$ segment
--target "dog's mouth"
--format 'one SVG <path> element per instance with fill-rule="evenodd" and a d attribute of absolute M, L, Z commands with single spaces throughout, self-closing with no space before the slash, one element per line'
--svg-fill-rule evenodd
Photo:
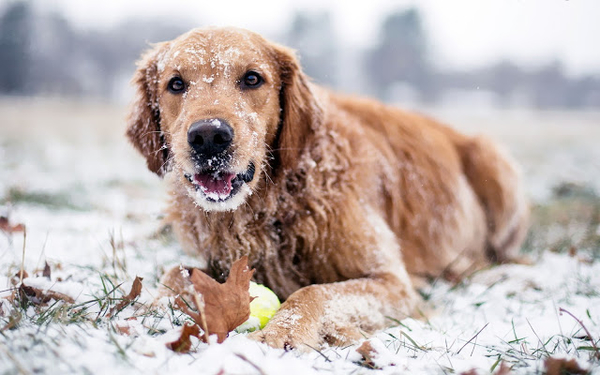
<path fill-rule="evenodd" d="M 191 175 L 186 172 L 185 177 L 191 182 L 195 189 L 203 194 L 206 200 L 213 202 L 224 202 L 236 195 L 244 184 L 253 180 L 255 173 L 255 165 L 251 161 L 246 171 L 236 174 L 225 170 L 213 169 L 206 169 Z"/>

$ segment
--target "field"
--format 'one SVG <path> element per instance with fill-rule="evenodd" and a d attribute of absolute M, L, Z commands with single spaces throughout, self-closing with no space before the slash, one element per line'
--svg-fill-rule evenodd
<path fill-rule="evenodd" d="M 600 374 L 600 144 L 600 112 L 475 111 L 433 109 L 427 112 L 469 133 L 485 133 L 503 142 L 521 164 L 533 211 L 532 228 L 522 251 L 533 264 L 496 266 L 480 272 L 455 285 L 439 280 L 420 291 L 425 300 L 422 318 L 389 322 L 391 327 L 366 340 L 374 350 L 366 356 L 356 352 L 361 343 L 345 348 L 326 348 L 306 354 L 275 350 L 249 340 L 242 334 L 234 334 L 221 345 L 194 342 L 190 354 L 176 354 L 164 345 L 176 339 L 186 316 L 174 309 L 158 310 L 151 306 L 163 271 L 179 264 L 199 265 L 199 260 L 184 254 L 160 220 L 167 192 L 159 179 L 146 170 L 144 162 L 125 141 L 125 108 L 107 104 L 26 99 L 1 99 L 0 104 L 0 217 L 7 218 L 0 233 L 0 374 L 119 374 L 123 373 L 166 374 L 188 371 L 207 374 L 290 374 L 501 373 L 561 373 L 561 367 Z M 114 309 L 129 292 L 135 276 L 143 277 L 141 295 L 122 309 Z M 28 288 L 16 288 L 22 280 Z"/>

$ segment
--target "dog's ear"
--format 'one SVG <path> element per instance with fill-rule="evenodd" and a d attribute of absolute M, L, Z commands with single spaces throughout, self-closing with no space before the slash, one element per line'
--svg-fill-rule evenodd
<path fill-rule="evenodd" d="M 315 131 L 322 120 L 323 114 L 312 91 L 307 77 L 303 72 L 293 50 L 274 44 L 275 58 L 280 70 L 281 87 L 280 96 L 280 104 L 282 111 L 275 150 L 278 151 L 280 167 L 284 169 L 295 167 L 303 150 L 306 146 L 309 138 Z"/>
<path fill-rule="evenodd" d="M 131 82 L 137 90 L 127 120 L 127 136 L 136 149 L 146 158 L 148 169 L 162 177 L 167 172 L 169 152 L 160 124 L 160 112 L 158 104 L 158 69 L 159 61 L 163 55 L 168 43 L 158 44 L 152 49 L 144 54 L 138 63 L 138 67 Z"/>

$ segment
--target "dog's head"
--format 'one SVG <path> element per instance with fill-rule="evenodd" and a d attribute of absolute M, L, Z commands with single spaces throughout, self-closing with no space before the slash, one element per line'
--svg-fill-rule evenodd
<path fill-rule="evenodd" d="M 259 35 L 240 29 L 205 29 L 191 31 L 171 41 L 158 44 L 143 56 L 133 81 L 137 88 L 137 94 L 129 116 L 127 134 L 134 145 L 146 158 L 149 169 L 161 176 L 168 172 L 176 173 L 176 180 L 184 186 L 202 209 L 219 211 L 236 209 L 256 188 L 261 175 L 274 168 L 293 168 L 306 140 L 319 118 L 320 111 L 292 50 L 267 41 Z"/>

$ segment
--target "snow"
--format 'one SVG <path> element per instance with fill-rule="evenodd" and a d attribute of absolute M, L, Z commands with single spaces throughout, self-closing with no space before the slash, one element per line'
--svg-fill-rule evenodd
<path fill-rule="evenodd" d="M 538 249 L 531 265 L 502 265 L 479 272 L 456 286 L 439 280 L 420 290 L 426 299 L 416 317 L 390 323 L 390 327 L 366 339 L 377 352 L 372 359 L 377 371 L 361 365 L 362 357 L 355 351 L 362 342 L 343 348 L 327 347 L 306 353 L 277 350 L 251 340 L 244 334 L 233 333 L 223 344 L 193 342 L 191 354 L 176 354 L 164 346 L 177 338 L 185 318 L 179 312 L 167 309 L 161 315 L 146 311 L 158 295 L 158 280 L 164 271 L 181 264 L 198 267 L 202 261 L 185 254 L 170 234 L 160 231 L 160 221 L 167 197 L 163 183 L 146 169 L 145 164 L 123 137 L 122 110 L 92 106 L 57 103 L 39 104 L 0 103 L 0 109 L 10 121 L 0 131 L 0 215 L 10 214 L 11 222 L 27 224 L 24 263 L 29 276 L 24 283 L 42 290 L 50 289 L 72 297 L 85 314 L 84 318 L 69 316 L 66 302 L 50 302 L 46 317 L 33 307 L 26 309 L 16 329 L 1 330 L 15 309 L 4 297 L 10 294 L 11 279 L 20 268 L 24 242 L 23 233 L 0 236 L 0 373 L 29 373 L 160 374 L 189 372 L 207 374 L 400 374 L 459 373 L 473 369 L 485 375 L 500 361 L 506 361 L 516 373 L 541 373 L 546 355 L 576 359 L 582 366 L 600 375 L 599 362 L 591 359 L 593 352 L 576 348 L 591 346 L 582 327 L 569 313 L 581 320 L 594 340 L 600 339 L 600 262 L 593 262 L 585 252 L 571 256 Z M 558 164 L 538 170 L 530 159 L 522 158 L 526 170 L 537 173 L 528 175 L 527 190 L 535 193 L 540 185 L 565 178 L 564 170 L 573 167 L 588 168 L 585 177 L 599 184 L 597 162 L 578 163 L 576 158 L 552 158 L 543 160 Z M 143 277 L 143 291 L 138 301 L 109 319 L 104 303 L 127 294 L 136 275 Z M 11 189 L 39 195 L 3 204 Z M 51 279 L 40 276 L 46 261 L 52 269 Z M 590 150 L 574 145 L 581 156 Z M 45 130 L 38 124 L 53 124 L 52 130 Z M 548 144 L 565 156 L 568 151 Z M 519 156 L 532 150 L 522 148 Z"/>

